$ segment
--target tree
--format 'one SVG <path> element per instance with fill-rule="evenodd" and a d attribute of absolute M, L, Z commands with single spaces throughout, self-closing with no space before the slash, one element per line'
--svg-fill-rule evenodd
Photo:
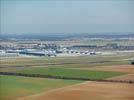
<path fill-rule="evenodd" d="M 134 65 L 134 61 L 132 61 L 131 64 Z"/>

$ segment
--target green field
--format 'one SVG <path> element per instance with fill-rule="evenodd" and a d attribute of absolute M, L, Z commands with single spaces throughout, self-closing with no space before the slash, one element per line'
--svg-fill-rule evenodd
<path fill-rule="evenodd" d="M 69 85 L 71 85 L 82 82 L 82 81 L 66 80 L 54 79 L 38 78 L 32 78 L 12 76 L 2 76 L 1 74 L 0 79 L 0 100 L 15 100 L 16 98 L 30 95 L 34 94 L 39 93 L 53 89 L 59 88 L 62 87 Z"/>
<path fill-rule="evenodd" d="M 53 57 L 55 58 L 48 57 L 44 57 L 26 58 L 22 57 L 10 58 L 0 58 L 0 71 L 3 72 L 15 72 L 31 74 L 40 74 L 45 75 L 60 76 L 76 78 L 82 78 L 99 79 L 103 79 L 126 74 L 128 73 L 125 73 L 118 72 L 104 71 L 84 70 L 84 68 L 88 68 L 101 66 L 120 65 L 126 65 L 130 64 L 130 59 L 134 57 L 134 54 L 124 54 L 122 55 L 118 54 L 120 55 L 100 56 L 98 55 L 92 56 L 64 57 Z M 82 82 L 83 81 L 64 80 L 56 79 L 38 78 L 10 76 L 2 76 L 1 74 L 0 79 L 0 100 L 13 100 L 19 97 L 27 96 L 33 94 L 41 93 L 42 92 L 61 87 Z"/>
<path fill-rule="evenodd" d="M 38 74 L 45 75 L 58 76 L 72 78 L 83 78 L 98 79 L 103 79 L 111 77 L 125 74 L 126 73 L 116 72 L 104 71 L 100 71 L 84 70 L 73 69 L 57 68 L 32 68 L 28 69 L 19 71 L 16 71 L 20 73 L 31 74 Z"/>

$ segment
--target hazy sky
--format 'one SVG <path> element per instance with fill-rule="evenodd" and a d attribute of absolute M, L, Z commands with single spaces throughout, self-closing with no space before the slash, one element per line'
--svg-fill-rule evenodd
<path fill-rule="evenodd" d="M 0 4 L 1 10 L 1 22 L 0 20 L 1 26 L 1 33 L 78 33 L 84 33 L 105 32 L 134 32 L 134 0 L 0 0 L 1 6 Z"/>

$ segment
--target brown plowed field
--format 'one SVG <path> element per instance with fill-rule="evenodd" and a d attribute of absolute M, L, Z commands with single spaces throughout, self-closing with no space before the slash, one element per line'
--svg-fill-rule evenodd
<path fill-rule="evenodd" d="M 102 66 L 89 68 L 80 68 L 78 69 L 82 69 L 85 70 L 83 69 L 91 70 L 95 70 L 106 71 L 110 71 L 123 72 L 130 73 L 134 73 L 134 65 L 116 65 L 112 66 Z"/>
<path fill-rule="evenodd" d="M 108 80 L 118 80 L 129 81 L 131 81 L 129 80 L 134 81 L 134 74 L 127 74 L 129 75 L 115 76 L 117 77 L 108 78 Z"/>
<path fill-rule="evenodd" d="M 86 82 L 84 83 L 72 86 L 59 89 L 50 91 L 49 92 L 45 92 L 40 94 L 30 96 L 28 97 L 18 99 L 20 100 L 134 100 L 134 86 L 133 84 L 119 83 L 113 83 L 97 82 Z"/>

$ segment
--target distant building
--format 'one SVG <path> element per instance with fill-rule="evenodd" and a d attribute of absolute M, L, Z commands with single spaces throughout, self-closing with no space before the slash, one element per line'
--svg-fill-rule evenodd
<path fill-rule="evenodd" d="M 30 49 L 27 50 L 28 49 L 23 50 L 20 52 L 18 53 L 27 55 L 40 56 L 56 56 L 56 51 L 52 51 L 50 50 L 46 51 L 33 49 L 28 50 Z"/>

